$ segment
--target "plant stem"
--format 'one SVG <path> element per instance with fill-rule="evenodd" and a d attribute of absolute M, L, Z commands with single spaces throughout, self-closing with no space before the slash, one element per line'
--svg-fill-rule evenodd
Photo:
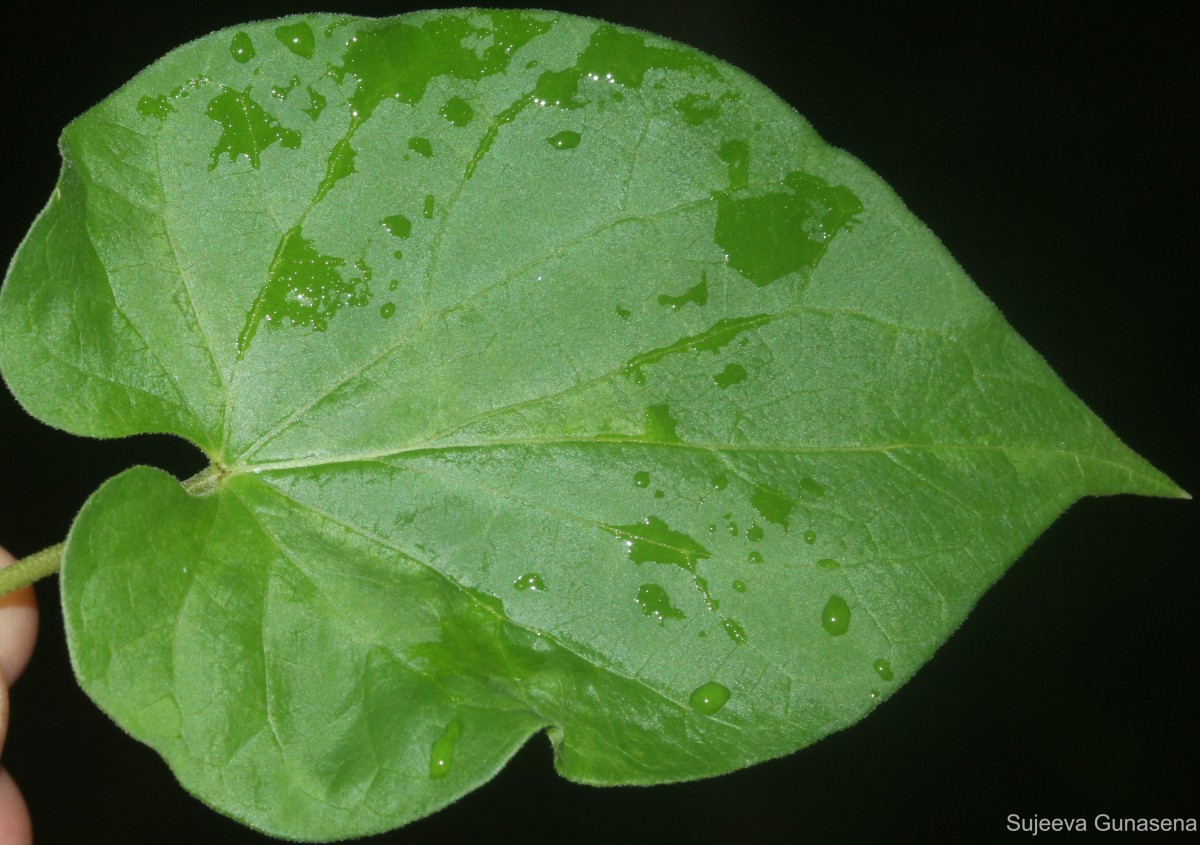
<path fill-rule="evenodd" d="M 31 584 L 58 571 L 60 567 L 66 543 L 63 542 L 23 558 L 11 566 L 0 571 L 0 597 Z"/>
<path fill-rule="evenodd" d="M 0 571 L 0 597 L 29 585 L 56 572 L 60 569 L 66 544 L 65 541 L 21 559 L 11 566 Z M 184 488 L 191 495 L 206 495 L 214 491 L 226 473 L 214 464 L 181 483 Z"/>
<path fill-rule="evenodd" d="M 211 494 L 227 474 L 227 471 L 215 464 L 211 464 L 195 475 L 181 482 L 185 490 L 193 496 L 201 496 Z"/>

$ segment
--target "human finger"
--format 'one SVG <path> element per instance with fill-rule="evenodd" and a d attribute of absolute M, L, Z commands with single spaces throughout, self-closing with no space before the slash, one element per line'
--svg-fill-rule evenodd
<path fill-rule="evenodd" d="M 12 685 L 26 666 L 31 655 L 36 637 L 38 617 L 36 600 L 32 586 L 21 589 L 0 598 L 0 675 L 8 685 Z M 14 563 L 12 556 L 0 547 L 0 570 Z"/>
<path fill-rule="evenodd" d="M 0 752 L 2 752 L 8 725 L 8 684 L 17 678 L 29 660 L 35 639 L 37 627 L 37 609 L 32 587 L 27 587 L 0 598 Z M 32 845 L 32 826 L 27 806 L 15 782 L 7 770 L 0 768 L 0 845 Z M 0 569 L 13 564 L 13 557 L 0 547 Z"/>
<path fill-rule="evenodd" d="M 0 768 L 0 845 L 32 845 L 32 826 L 27 807 L 19 790 L 7 770 Z"/>

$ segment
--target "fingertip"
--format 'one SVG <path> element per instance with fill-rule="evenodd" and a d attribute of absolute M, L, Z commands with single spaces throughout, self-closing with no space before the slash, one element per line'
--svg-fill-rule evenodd
<path fill-rule="evenodd" d="M 14 780 L 6 769 L 0 768 L 0 845 L 32 845 L 32 826 L 27 806 Z"/>
<path fill-rule="evenodd" d="M 16 681 L 29 661 L 36 639 L 38 616 L 36 598 L 33 587 L 29 586 L 0 597 L 0 677 L 10 685 Z M 0 570 L 15 562 L 12 556 L 0 547 Z M 1 839 L 0 845 L 5 845 Z"/>
<path fill-rule="evenodd" d="M 25 588 L 0 598 L 0 748 L 2 748 L 7 725 L 8 707 L 7 684 L 16 679 L 28 661 L 32 649 L 37 627 L 37 610 L 32 588 Z M 32 845 L 32 827 L 27 805 L 14 780 L 6 769 L 0 767 L 0 845 Z M 10 565 L 14 559 L 0 547 L 0 569 Z"/>

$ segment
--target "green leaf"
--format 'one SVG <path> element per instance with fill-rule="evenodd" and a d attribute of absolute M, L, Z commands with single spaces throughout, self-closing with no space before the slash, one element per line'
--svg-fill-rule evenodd
<path fill-rule="evenodd" d="M 827 145 L 788 107 L 739 71 L 673 42 L 591 21 L 542 13 L 434 13 L 381 21 L 313 16 L 225 30 L 175 51 L 66 129 L 62 179 L 0 289 L 0 369 L 19 401 L 45 422 L 91 437 L 172 431 L 200 445 L 219 471 L 211 491 L 192 497 L 164 472 L 135 468 L 106 483 L 86 504 L 70 534 L 62 587 L 73 663 L 83 688 L 124 728 L 162 753 L 189 791 L 256 828 L 297 839 L 329 839 L 389 829 L 437 809 L 489 778 L 531 734 L 547 730 L 563 776 L 585 783 L 654 783 L 713 775 L 790 752 L 862 717 L 912 675 L 1026 545 L 1083 494 L 1182 492 L 1128 450 L 1058 381 L 875 175 Z"/>

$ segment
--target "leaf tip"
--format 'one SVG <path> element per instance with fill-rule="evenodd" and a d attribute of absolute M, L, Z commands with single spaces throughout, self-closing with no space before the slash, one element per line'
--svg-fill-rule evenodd
<path fill-rule="evenodd" d="M 1133 491 L 1138 494 L 1163 498 L 1183 500 L 1192 500 L 1192 495 L 1164 474 L 1156 471 L 1150 482 Z"/>

